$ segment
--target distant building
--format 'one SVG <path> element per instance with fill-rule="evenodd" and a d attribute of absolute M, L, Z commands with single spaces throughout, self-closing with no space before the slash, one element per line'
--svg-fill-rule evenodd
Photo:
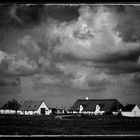
<path fill-rule="evenodd" d="M 123 107 L 121 112 L 122 116 L 133 117 L 140 117 L 140 107 L 139 109 L 138 105 L 134 104 L 128 104 L 128 106 L 127 104 L 124 108 Z"/>
<path fill-rule="evenodd" d="M 0 114 L 16 114 L 16 110 L 6 109 L 0 109 Z"/>
<path fill-rule="evenodd" d="M 50 108 L 51 115 L 52 114 L 65 114 L 66 112 L 65 108 Z"/>
<path fill-rule="evenodd" d="M 102 115 L 104 113 L 109 113 L 114 114 L 116 115 L 123 106 L 117 99 L 91 99 L 85 98 L 87 99 L 78 99 L 73 105 L 73 106 L 68 109 L 68 113 L 78 113 L 89 114 Z"/>
<path fill-rule="evenodd" d="M 65 114 L 66 112 L 64 108 L 57 108 L 57 114 Z"/>
<path fill-rule="evenodd" d="M 49 115 L 50 113 L 50 111 L 47 105 L 43 100 L 41 101 L 36 101 L 26 100 L 21 107 L 17 112 L 18 114 L 25 115 Z"/>

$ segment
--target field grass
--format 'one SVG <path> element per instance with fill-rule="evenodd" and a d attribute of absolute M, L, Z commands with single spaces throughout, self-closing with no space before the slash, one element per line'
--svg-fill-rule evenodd
<path fill-rule="evenodd" d="M 0 115 L 0 135 L 140 135 L 140 118 L 130 118 L 119 116 L 113 116 L 109 115 L 103 116 L 70 116 L 69 118 L 60 120 L 61 119 L 55 119 L 54 116 L 26 116 L 6 115 Z"/>

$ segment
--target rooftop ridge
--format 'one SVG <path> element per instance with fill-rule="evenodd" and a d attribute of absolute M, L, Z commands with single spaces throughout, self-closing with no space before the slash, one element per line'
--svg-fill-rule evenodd
<path fill-rule="evenodd" d="M 24 100 L 27 101 L 45 101 L 43 100 Z"/>
<path fill-rule="evenodd" d="M 89 100 L 83 99 L 76 99 L 79 100 L 87 101 L 92 100 L 119 100 L 117 99 L 87 99 Z"/>
<path fill-rule="evenodd" d="M 44 102 L 44 100 L 25 100 L 25 101 L 21 107 L 20 110 L 37 110 L 38 108 L 42 103 L 43 102 L 47 105 L 46 106 L 48 105 Z"/>
<path fill-rule="evenodd" d="M 129 105 L 138 105 L 136 104 L 126 104 L 126 106 Z"/>
<path fill-rule="evenodd" d="M 46 102 L 43 100 L 26 100 L 23 102 Z"/>

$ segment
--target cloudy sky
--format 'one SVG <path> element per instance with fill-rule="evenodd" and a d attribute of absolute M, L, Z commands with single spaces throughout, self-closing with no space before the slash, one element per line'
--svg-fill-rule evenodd
<path fill-rule="evenodd" d="M 140 5 L 44 5 L 14 4 L 16 5 L 8 5 L 0 5 L 0 105 L 4 104 L 6 101 L 14 98 L 22 103 L 25 99 L 36 100 L 45 100 L 50 107 L 57 107 L 65 106 L 66 108 L 72 105 L 77 99 L 82 98 L 100 99 L 109 98 L 117 99 L 124 104 L 131 103 L 140 104 L 140 24 Z"/>

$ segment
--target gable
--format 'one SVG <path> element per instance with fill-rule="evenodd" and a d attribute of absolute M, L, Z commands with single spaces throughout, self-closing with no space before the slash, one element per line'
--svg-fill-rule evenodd
<path fill-rule="evenodd" d="M 42 108 L 46 108 L 48 111 L 49 109 L 45 102 L 43 101 L 39 107 L 38 109 Z"/>
<path fill-rule="evenodd" d="M 43 107 L 44 105 L 46 109 L 46 106 L 48 108 L 45 103 L 44 101 L 34 101 L 28 100 L 30 101 L 25 101 L 19 110 L 24 111 L 37 111 L 38 109 L 42 104 Z"/>
<path fill-rule="evenodd" d="M 136 105 L 133 109 L 132 111 L 134 112 L 135 111 L 140 112 L 140 110 L 138 106 Z"/>

